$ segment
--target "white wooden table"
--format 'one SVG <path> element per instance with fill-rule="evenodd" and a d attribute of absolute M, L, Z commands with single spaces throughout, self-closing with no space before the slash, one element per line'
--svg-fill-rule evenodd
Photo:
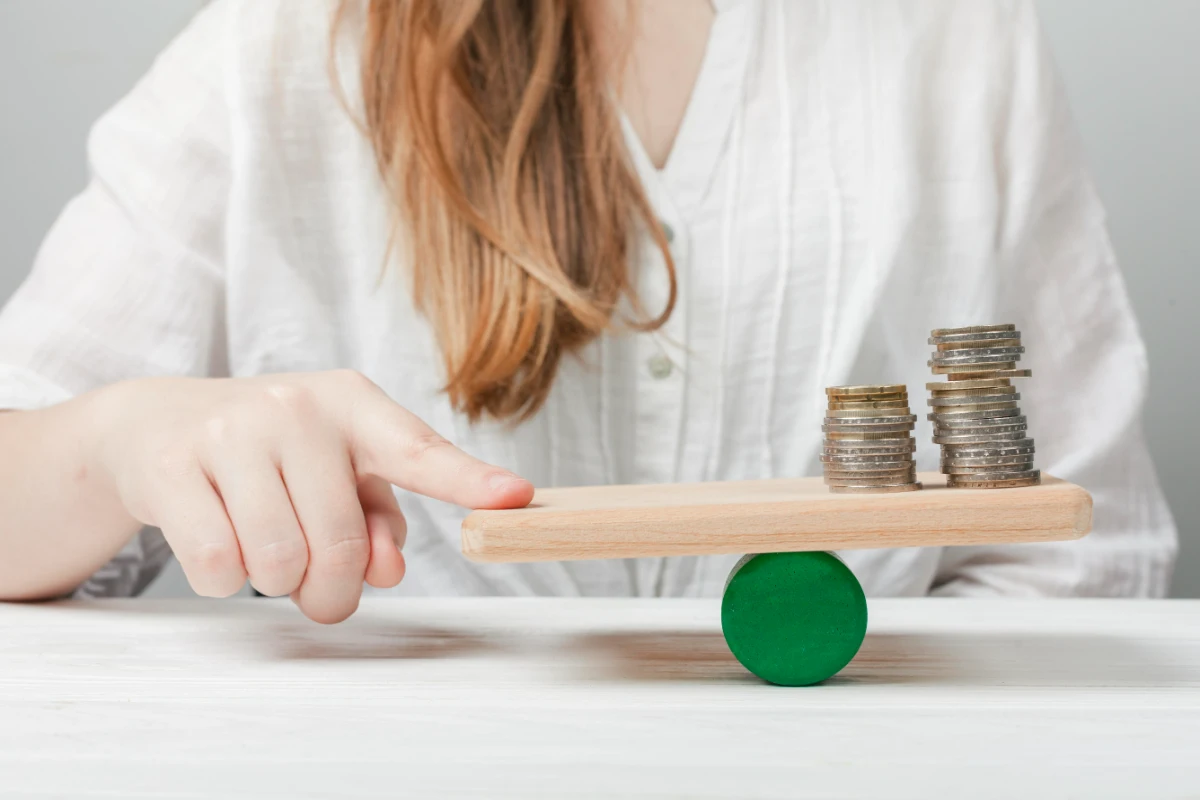
<path fill-rule="evenodd" d="M 859 656 L 841 676 L 822 686 L 792 689 L 768 686 L 745 673 L 724 647 L 715 601 L 559 600 L 392 600 L 369 601 L 350 623 L 326 629 L 307 622 L 286 601 L 125 602 L 47 606 L 0 606 L 0 795 L 91 797 L 653 797 L 1200 797 L 1200 602 L 873 600 L 870 632 Z"/>

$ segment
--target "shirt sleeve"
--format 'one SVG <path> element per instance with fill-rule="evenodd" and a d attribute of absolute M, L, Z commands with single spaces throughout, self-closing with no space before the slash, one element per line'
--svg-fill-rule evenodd
<path fill-rule="evenodd" d="M 37 409 L 119 380 L 149 376 L 216 375 L 224 372 L 223 229 L 229 181 L 229 135 L 224 96 L 227 1 L 209 5 L 157 60 L 148 75 L 93 127 L 87 142 L 91 182 L 65 209 L 43 243 L 31 273 L 0 312 L 0 409 Z M 160 534 L 146 529 L 119 556 L 80 591 L 90 595 L 133 594 L 146 586 L 170 555 Z"/>
<path fill-rule="evenodd" d="M 1049 544 L 945 548 L 932 589 L 933 595 L 1162 596 L 1167 590 L 1177 546 L 1176 532 L 1142 433 L 1141 418 L 1148 382 L 1146 353 L 1107 231 L 1104 212 L 1083 163 L 1082 152 L 1064 95 L 1030 0 L 1017 3 L 1010 59 L 1011 81 L 997 156 L 1001 194 L 997 232 L 1000 304 L 1018 324 L 1028 348 L 1023 365 L 1033 368 L 1033 378 L 1017 382 L 1037 450 L 1037 465 L 1045 472 L 1082 485 L 1094 498 L 1094 524 L 1092 534 L 1079 541 Z"/>

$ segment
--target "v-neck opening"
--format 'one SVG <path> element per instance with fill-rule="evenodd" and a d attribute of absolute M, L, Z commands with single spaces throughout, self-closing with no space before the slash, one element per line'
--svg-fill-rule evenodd
<path fill-rule="evenodd" d="M 743 80 L 752 38 L 752 15 L 756 3 L 733 0 L 713 0 L 715 15 L 711 25 L 704 55 L 682 118 L 663 167 L 655 165 L 624 108 L 618 104 L 618 111 L 629 149 L 643 180 L 652 179 L 662 185 L 681 209 L 694 207 L 702 197 L 715 171 L 734 119 L 741 105 Z"/>

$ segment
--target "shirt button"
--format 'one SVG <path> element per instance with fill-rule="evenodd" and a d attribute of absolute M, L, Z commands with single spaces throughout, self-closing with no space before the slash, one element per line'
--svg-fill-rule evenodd
<path fill-rule="evenodd" d="M 661 354 L 657 354 L 647 359 L 647 366 L 650 374 L 654 379 L 659 380 L 665 379 L 671 375 L 673 371 L 673 365 L 670 359 L 665 355 Z"/>
<path fill-rule="evenodd" d="M 664 221 L 660 221 L 660 225 L 665 239 L 668 245 L 672 244 L 675 237 L 675 233 L 672 227 Z"/>

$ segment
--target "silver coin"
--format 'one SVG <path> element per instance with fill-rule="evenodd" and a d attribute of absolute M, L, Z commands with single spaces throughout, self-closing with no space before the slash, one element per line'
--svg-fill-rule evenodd
<path fill-rule="evenodd" d="M 917 491 L 922 489 L 923 485 L 919 482 L 870 486 L 856 485 L 828 486 L 828 490 L 832 493 L 841 494 L 885 494 Z"/>
<path fill-rule="evenodd" d="M 932 392 L 955 391 L 1008 387 L 1012 387 L 1011 380 L 1003 378 L 990 379 L 928 382 L 925 389 Z"/>
<path fill-rule="evenodd" d="M 1023 439 L 991 445 L 947 445 L 943 447 L 943 454 L 951 454 L 955 457 L 969 457 L 1014 455 L 1034 452 L 1036 448 L 1034 439 L 1021 438 Z"/>
<path fill-rule="evenodd" d="M 949 477 L 956 482 L 961 481 L 1018 481 L 1027 477 L 1040 477 L 1040 471 L 1035 469 L 1010 469 L 998 468 L 987 473 L 972 473 L 968 475 L 950 475 Z"/>
<path fill-rule="evenodd" d="M 915 427 L 915 423 L 907 423 L 903 424 L 846 425 L 838 424 L 822 424 L 822 431 L 829 434 L 859 434 L 863 435 L 885 433 L 904 433 L 912 431 Z"/>
<path fill-rule="evenodd" d="M 846 454 L 823 454 L 818 458 L 822 463 L 831 465 L 846 464 L 907 464 L 912 463 L 912 453 L 903 452 L 899 453 L 887 453 L 883 454 L 875 453 L 846 455 Z"/>
<path fill-rule="evenodd" d="M 894 394 L 907 391 L 907 386 L 903 384 L 875 384 L 871 385 L 852 385 L 829 387 L 824 390 L 828 396 L 851 396 L 881 394 Z"/>
<path fill-rule="evenodd" d="M 964 361 L 974 361 L 979 359 L 1018 360 L 1019 356 L 1025 353 L 1025 346 L 1014 346 L 1010 347 L 990 347 L 968 348 L 953 350 L 936 350 L 932 355 L 933 360 L 940 363 L 958 363 Z"/>
<path fill-rule="evenodd" d="M 1040 485 L 1040 471 L 1038 474 L 1027 478 L 999 480 L 957 479 L 953 476 L 947 476 L 947 486 L 952 488 L 997 489 L 1026 487 Z"/>
<path fill-rule="evenodd" d="M 948 426 L 941 424 L 934 425 L 934 435 L 960 435 L 970 433 L 1006 433 L 1027 429 L 1027 422 L 1015 422 L 1021 417 L 1008 417 L 1010 418 L 966 420 L 954 425 Z"/>
<path fill-rule="evenodd" d="M 973 434 L 943 436 L 935 434 L 932 438 L 933 443 L 945 446 L 966 445 L 1001 444 L 1022 439 L 1027 435 L 1027 431 L 1023 430 L 1007 433 Z"/>
<path fill-rule="evenodd" d="M 933 432 L 934 437 L 985 436 L 1001 435 L 1009 439 L 1022 438 L 1027 434 L 1028 426 L 1024 424 L 1007 426 L 999 425 L 980 426 L 976 428 L 946 428 L 935 425 Z"/>
<path fill-rule="evenodd" d="M 996 354 L 957 358 L 934 358 L 927 361 L 927 366 L 944 368 L 952 367 L 981 369 L 993 364 L 1008 363 L 1015 363 L 1020 360 L 1020 356 L 1015 354 Z"/>
<path fill-rule="evenodd" d="M 882 415 L 876 412 L 872 415 L 859 416 L 855 415 L 838 416 L 829 411 L 824 420 L 826 424 L 845 425 L 903 424 L 916 421 L 916 415 L 911 414 L 900 414 Z"/>
<path fill-rule="evenodd" d="M 950 388 L 931 390 L 930 394 L 931 398 L 959 398 L 1001 396 L 1009 396 L 1017 394 L 1017 387 L 1011 386 L 991 386 L 983 388 L 971 388 L 961 389 L 953 384 L 948 384 Z"/>
<path fill-rule="evenodd" d="M 991 375 L 1005 375 L 1012 377 L 1011 373 L 1016 371 L 1016 361 L 1007 361 L 992 363 L 978 363 L 959 365 L 929 363 L 932 373 L 940 375 L 946 375 L 949 380 L 954 380 L 955 375 L 965 375 L 975 378 L 987 377 Z"/>
<path fill-rule="evenodd" d="M 998 466 L 1006 466 L 1018 464 L 1027 464 L 1031 466 L 1034 460 L 1034 454 L 998 456 L 993 457 L 945 458 L 941 460 L 940 465 L 944 468 L 994 468 Z"/>
<path fill-rule="evenodd" d="M 949 418 L 943 414 L 938 414 L 934 430 L 940 430 L 944 429 L 948 432 L 952 430 L 961 429 L 972 432 L 980 431 L 990 427 L 1027 424 L 1027 418 L 1022 415 L 992 418 L 967 418 L 963 419 Z"/>
<path fill-rule="evenodd" d="M 928 405 L 935 408 L 976 405 L 985 405 L 1020 401 L 1021 395 L 1016 392 L 1007 394 L 997 394 L 943 397 L 935 396 L 926 401 Z"/>
<path fill-rule="evenodd" d="M 941 462 L 940 467 L 945 475 L 970 475 L 986 473 L 994 473 L 999 470 L 1012 471 L 1033 469 L 1033 457 L 1031 456 L 1018 461 L 1011 459 L 993 458 L 992 459 L 980 458 L 972 459 L 972 461 L 994 461 L 994 464 L 964 464 Z"/>
<path fill-rule="evenodd" d="M 1008 408 L 947 412 L 935 412 L 927 415 L 927 419 L 941 425 L 951 427 L 945 423 L 967 420 L 992 419 L 998 419 L 1006 417 L 1020 416 L 1020 408 L 1014 407 Z"/>
<path fill-rule="evenodd" d="M 910 458 L 904 461 L 896 462 L 838 463 L 829 463 L 823 464 L 823 473 L 827 476 L 839 476 L 845 474 L 871 474 L 875 473 L 882 474 L 901 474 L 915 470 L 915 462 Z"/>

